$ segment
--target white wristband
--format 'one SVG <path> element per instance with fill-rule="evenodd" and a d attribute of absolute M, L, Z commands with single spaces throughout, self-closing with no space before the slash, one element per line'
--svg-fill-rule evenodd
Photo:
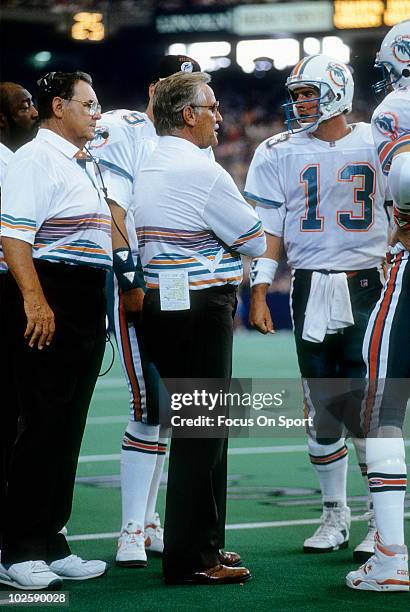
<path fill-rule="evenodd" d="M 266 284 L 270 286 L 275 276 L 278 266 L 278 262 L 272 259 L 260 257 L 252 260 L 251 264 L 250 275 L 250 286 L 252 287 L 258 284 Z"/>

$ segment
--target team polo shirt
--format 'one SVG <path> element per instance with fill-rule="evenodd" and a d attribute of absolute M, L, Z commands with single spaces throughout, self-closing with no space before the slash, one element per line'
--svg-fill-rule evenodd
<path fill-rule="evenodd" d="M 8 164 L 12 158 L 14 154 L 11 150 L 2 143 L 0 143 L 0 189 L 3 184 L 6 168 Z M 0 273 L 5 273 L 8 269 L 5 261 L 1 244 L 1 237 L 0 240 Z"/>
<path fill-rule="evenodd" d="M 110 211 L 101 193 L 92 162 L 79 164 L 75 156 L 78 151 L 76 146 L 48 129 L 40 129 L 35 139 L 18 150 L 9 164 L 2 192 L 2 235 L 24 241 L 33 246 L 33 258 L 47 261 L 104 268 L 108 269 L 112 266 L 111 221 Z"/>
<path fill-rule="evenodd" d="M 148 288 L 159 288 L 159 272 L 166 270 L 187 270 L 190 289 L 195 290 L 226 284 L 238 285 L 242 279 L 242 268 L 241 253 L 252 256 L 262 255 L 266 246 L 263 228 L 254 210 L 243 198 L 229 174 L 197 146 L 182 138 L 168 136 L 159 138 L 159 144 L 147 161 L 137 177 L 139 189 L 134 192 L 134 213 L 141 259 Z"/>

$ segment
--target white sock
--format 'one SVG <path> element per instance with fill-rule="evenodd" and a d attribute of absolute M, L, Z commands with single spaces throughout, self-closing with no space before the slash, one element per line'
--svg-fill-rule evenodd
<path fill-rule="evenodd" d="M 344 438 L 342 438 L 333 444 L 323 445 L 308 437 L 308 445 L 310 461 L 315 469 L 319 479 L 323 503 L 329 502 L 333 503 L 336 502 L 343 506 L 346 506 L 346 487 L 348 456 L 348 450 L 346 446 Z"/>
<path fill-rule="evenodd" d="M 149 492 L 145 517 L 145 525 L 150 524 L 156 511 L 157 498 L 165 461 L 167 445 L 168 441 L 169 429 L 161 427 L 159 432 L 158 449 L 158 453 L 156 458 L 156 462 Z"/>
<path fill-rule="evenodd" d="M 366 457 L 368 468 L 368 474 L 369 486 L 372 497 L 377 528 L 382 543 L 387 546 L 404 544 L 404 504 L 407 476 L 404 441 L 401 437 L 395 438 L 373 438 L 369 437 L 366 441 Z"/>
<path fill-rule="evenodd" d="M 373 507 L 372 498 L 370 492 L 368 484 L 368 479 L 366 459 L 366 439 L 364 438 L 351 437 L 352 442 L 354 445 L 357 457 L 359 467 L 361 471 L 362 477 L 368 500 L 367 501 L 367 506 L 370 511 Z"/>
<path fill-rule="evenodd" d="M 129 421 L 123 438 L 121 454 L 121 482 L 122 504 L 122 527 L 124 528 L 129 522 L 134 521 L 143 529 L 148 497 L 157 459 L 159 426 L 146 425 L 140 422 Z"/>

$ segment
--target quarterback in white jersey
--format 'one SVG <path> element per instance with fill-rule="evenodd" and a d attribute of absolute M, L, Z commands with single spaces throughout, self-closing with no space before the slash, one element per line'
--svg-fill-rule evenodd
<path fill-rule="evenodd" d="M 108 194 L 113 219 L 114 275 L 110 282 L 108 294 L 110 320 L 114 330 L 120 357 L 130 393 L 130 418 L 122 441 L 121 460 L 122 526 L 116 558 L 117 565 L 129 567 L 144 567 L 147 563 L 146 549 L 162 554 L 163 546 L 163 533 L 156 507 L 157 494 L 162 474 L 167 443 L 167 431 L 160 427 L 158 400 L 158 373 L 144 350 L 141 334 L 140 316 L 145 287 L 143 277 L 138 264 L 138 244 L 133 214 L 131 207 L 134 192 L 138 190 L 138 173 L 156 147 L 157 137 L 154 125 L 151 100 L 157 81 L 179 71 L 201 71 L 197 61 L 183 55 L 170 55 L 162 58 L 148 90 L 149 102 L 145 113 L 122 109 L 104 113 L 99 123 L 97 134 L 91 145 L 92 154 L 97 158 Z"/>
<path fill-rule="evenodd" d="M 372 119 L 373 133 L 383 170 L 388 176 L 388 185 L 393 198 L 395 220 L 397 225 L 396 244 L 391 248 L 392 262 L 383 292 L 371 315 L 363 344 L 363 356 L 366 364 L 368 385 L 366 398 L 363 404 L 363 421 L 366 425 L 366 458 L 370 491 L 374 508 L 378 537 L 374 556 L 356 571 L 350 572 L 346 578 L 347 585 L 353 589 L 380 591 L 409 591 L 408 553 L 404 537 L 404 507 L 407 473 L 402 427 L 407 403 L 410 396 L 410 353 L 408 349 L 410 334 L 410 268 L 409 257 L 410 235 L 410 19 L 396 25 L 386 34 L 376 58 L 376 67 L 384 71 L 384 79 L 374 85 L 375 93 L 391 91 L 374 112 Z"/>
<path fill-rule="evenodd" d="M 280 134 L 264 141 L 258 146 L 251 164 L 246 182 L 245 195 L 257 203 L 257 211 L 267 232 L 283 238 L 289 265 L 294 269 L 316 270 L 320 269 L 341 271 L 366 269 L 379 266 L 386 253 L 387 229 L 387 219 L 384 211 L 385 181 L 381 171 L 369 124 L 359 123 L 351 126 L 347 135 L 335 141 L 324 141 L 307 132 Z"/>
<path fill-rule="evenodd" d="M 381 270 L 387 246 L 388 220 L 385 209 L 385 180 L 379 164 L 369 125 L 362 123 L 348 125 L 345 116 L 351 109 L 353 93 L 353 79 L 346 66 L 323 54 L 301 59 L 286 82 L 292 100 L 286 107 L 289 131 L 266 140 L 257 148 L 249 170 L 244 194 L 255 203 L 267 235 L 268 250 L 264 256 L 253 261 L 251 272 L 252 291 L 250 321 L 261 333 L 273 332 L 272 320 L 266 301 L 266 293 L 275 273 L 282 243 L 292 270 L 291 308 L 299 366 L 304 381 L 305 403 L 314 424 L 307 434 L 310 460 L 317 473 L 322 491 L 323 511 L 320 528 L 304 544 L 304 552 L 310 553 L 335 551 L 348 545 L 351 512 L 346 503 L 347 448 L 345 442 L 345 426 L 352 435 L 361 467 L 364 472 L 364 444 L 360 437 L 360 401 L 354 399 L 351 388 L 360 389 L 366 372 L 360 350 L 368 317 L 381 292 Z M 374 527 L 370 521 L 368 537 L 355 549 L 355 558 L 368 558 L 374 550 Z M 335 378 L 344 380 L 343 401 L 334 401 Z"/>

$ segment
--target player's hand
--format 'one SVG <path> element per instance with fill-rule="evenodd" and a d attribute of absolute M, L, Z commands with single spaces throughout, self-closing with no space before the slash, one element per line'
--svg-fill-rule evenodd
<path fill-rule="evenodd" d="M 263 334 L 271 333 L 275 333 L 273 324 L 269 308 L 266 302 L 265 296 L 259 295 L 253 292 L 252 295 L 250 307 L 249 320 L 250 325 Z"/>
<path fill-rule="evenodd" d="M 25 299 L 24 304 L 25 313 L 27 318 L 27 324 L 24 336 L 31 348 L 36 347 L 40 350 L 51 344 L 55 331 L 55 319 L 54 314 L 43 296 L 36 296 L 35 298 Z"/>
<path fill-rule="evenodd" d="M 133 288 L 128 291 L 124 292 L 122 296 L 125 312 L 128 320 L 137 321 L 141 320 L 143 306 L 144 294 L 143 289 L 139 288 Z"/>

